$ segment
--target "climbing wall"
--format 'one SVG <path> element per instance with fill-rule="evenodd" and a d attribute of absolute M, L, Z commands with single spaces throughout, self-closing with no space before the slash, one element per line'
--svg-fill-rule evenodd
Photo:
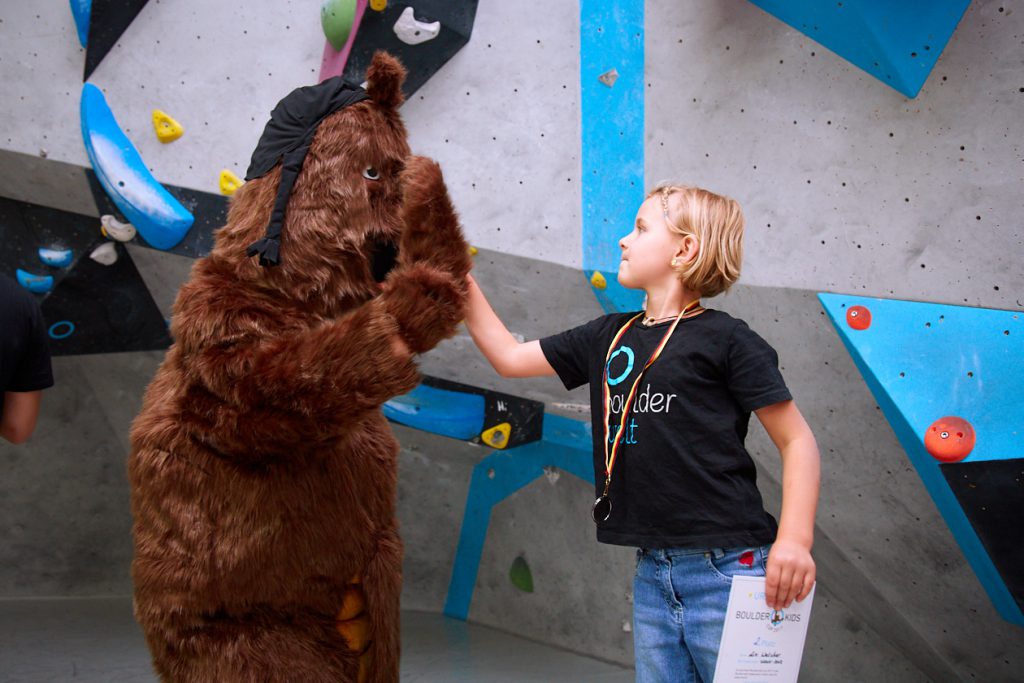
<path fill-rule="evenodd" d="M 914 467 L 999 613 L 1008 620 L 1020 624 L 1024 593 L 1024 573 L 1018 569 L 1024 559 L 1016 536 L 1024 521 L 1022 502 L 1024 458 L 1014 456 L 1024 451 L 1018 427 L 1024 404 L 1018 389 L 1024 381 L 1024 321 L 1018 312 L 828 294 L 821 294 L 822 303 L 893 428 Z"/>
<path fill-rule="evenodd" d="M 747 219 L 743 276 L 733 292 L 705 303 L 745 319 L 779 350 L 783 373 L 819 442 L 824 472 L 814 551 L 820 576 L 801 678 L 868 680 L 1010 680 L 1022 667 L 1020 554 L 1007 530 L 1020 524 L 1020 371 L 1022 155 L 1024 88 L 1016 55 L 1024 17 L 1011 3 L 956 0 L 858 3 L 726 0 L 713 3 L 625 0 L 547 3 L 263 1 L 237 6 L 201 2 L 8 3 L 0 9 L 0 117 L 9 124 L 0 137 L 0 268 L 37 289 L 54 345 L 57 386 L 46 393 L 40 429 L 27 447 L 0 446 L 8 471 L 0 490 L 0 514 L 11 521 L 0 538 L 0 596 L 128 593 L 127 489 L 123 473 L 128 425 L 166 345 L 170 303 L 194 260 L 208 250 L 272 106 L 292 88 L 335 75 L 360 84 L 371 50 L 384 45 L 402 56 L 412 69 L 402 110 L 415 152 L 438 158 L 475 254 L 475 275 L 513 333 L 529 340 L 641 303 L 642 296 L 617 284 L 617 238 L 626 233 L 646 189 L 664 178 L 694 183 L 739 199 Z M 385 408 L 402 443 L 399 508 L 406 549 L 404 606 L 476 621 L 614 661 L 632 662 L 631 603 L 632 549 L 597 544 L 588 514 L 593 495 L 585 389 L 566 393 L 557 379 L 511 380 L 497 377 L 463 332 L 423 358 L 424 384 Z M 777 451 L 754 420 L 749 442 L 767 508 L 778 517 L 782 470 Z M 857 329 L 847 313 L 858 305 L 871 313 L 871 326 Z M 970 427 L 974 447 L 946 445 Z"/>

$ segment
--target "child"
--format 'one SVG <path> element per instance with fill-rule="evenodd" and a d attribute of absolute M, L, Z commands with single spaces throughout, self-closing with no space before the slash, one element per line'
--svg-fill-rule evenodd
<path fill-rule="evenodd" d="M 592 512 L 599 542 L 638 547 L 634 580 L 634 635 L 637 681 L 712 681 L 733 575 L 766 576 L 766 606 L 776 609 L 804 599 L 815 581 L 815 565 L 810 554 L 819 484 L 819 454 L 814 438 L 783 381 L 775 350 L 740 319 L 700 305 L 700 299 L 726 291 L 739 277 L 742 254 L 743 216 L 736 201 L 699 188 L 661 184 L 641 203 L 632 232 L 622 238 L 618 280 L 624 287 L 646 290 L 645 311 L 608 314 L 561 333 L 524 343 L 517 342 L 498 318 L 471 276 L 467 325 L 473 339 L 500 375 L 510 378 L 557 374 L 568 390 L 589 382 L 593 423 L 596 499 Z M 751 411 L 757 414 L 783 459 L 783 502 L 780 522 L 765 510 L 756 483 L 756 469 L 744 443 Z"/>

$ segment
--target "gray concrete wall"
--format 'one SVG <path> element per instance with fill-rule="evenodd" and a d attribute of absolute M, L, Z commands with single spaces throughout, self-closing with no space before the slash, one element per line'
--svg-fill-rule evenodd
<path fill-rule="evenodd" d="M 646 3 L 646 176 L 648 184 L 670 176 L 739 198 L 748 218 L 744 275 L 735 291 L 707 303 L 745 319 L 779 350 L 783 372 L 822 449 L 823 477 L 815 547 L 819 583 L 803 667 L 803 680 L 1014 680 L 1024 665 L 1024 634 L 998 617 L 813 294 L 828 291 L 1011 309 L 1021 309 L 1021 145 L 1024 123 L 1019 38 L 1024 17 L 1007 3 L 973 2 L 919 97 L 910 101 L 743 0 L 680 4 L 664 0 Z M 601 314 L 580 268 L 578 11 L 575 3 L 482 3 L 472 41 L 403 108 L 415 150 L 440 159 L 470 240 L 478 246 L 475 275 L 512 331 L 528 339 L 554 332 Z M 271 106 L 294 85 L 315 81 L 322 42 L 315 3 L 265 3 L 241 16 L 197 0 L 149 4 L 93 76 L 144 158 L 163 182 L 215 192 L 220 168 L 243 170 Z M 160 357 L 159 352 L 56 359 L 57 386 L 46 392 L 40 427 L 26 446 L 0 445 L 0 520 L 0 596 L 127 594 L 130 547 L 125 470 L 128 426 Z M 495 507 L 468 618 L 610 660 L 631 663 L 630 598 L 633 550 L 596 544 L 587 514 L 591 489 L 563 472 L 554 482 L 543 477 Z M 86 213 L 94 212 L 79 167 L 87 164 L 77 125 L 82 54 L 65 4 L 7 3 L 0 9 L 0 120 L 11 122 L 0 137 L 0 194 Z M 411 609 L 440 610 L 444 605 L 471 470 L 490 450 L 396 426 L 401 442 L 399 515 L 406 546 L 404 604 Z M 565 392 L 557 380 L 503 380 L 495 375 L 463 332 L 421 360 L 429 374 L 543 400 L 553 412 L 586 419 L 585 391 Z M 132 255 L 165 314 L 191 263 L 179 257 L 133 248 Z M 781 474 L 779 455 L 755 419 L 748 439 L 767 508 L 778 516 Z M 186 126 L 186 136 L 169 146 L 157 143 L 148 122 L 151 108 L 163 108 Z M 513 559 L 525 556 L 534 576 L 534 593 L 515 590 L 507 576 Z"/>
<path fill-rule="evenodd" d="M 1020 45 L 1024 14 L 1010 3 L 973 1 L 917 98 L 908 99 L 745 0 L 685 4 L 686 9 L 672 9 L 673 3 L 649 3 L 646 26 L 647 116 L 646 176 L 649 182 L 666 177 L 680 178 L 737 197 L 748 219 L 743 283 L 1008 309 L 1024 307 L 1024 271 L 1019 267 L 1024 235 L 1020 227 L 1024 208 L 1022 153 L 1024 99 Z"/>

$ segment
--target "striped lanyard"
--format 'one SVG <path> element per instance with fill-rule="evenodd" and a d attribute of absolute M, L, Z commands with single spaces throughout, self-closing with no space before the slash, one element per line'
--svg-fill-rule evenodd
<path fill-rule="evenodd" d="M 594 512 L 595 522 L 607 519 L 611 507 L 608 496 L 612 473 L 626 425 L 630 408 L 637 388 L 645 372 L 659 356 L 679 322 L 690 313 L 696 314 L 703 310 L 698 299 L 687 305 L 676 318 L 635 379 L 624 403 L 619 428 L 614 438 L 609 453 L 610 413 L 610 392 L 608 382 L 608 368 L 613 351 L 621 338 L 637 318 L 641 317 L 642 313 L 638 313 L 625 323 L 615 335 L 608 349 L 602 378 L 604 439 L 606 479 L 603 494 L 594 503 Z"/>

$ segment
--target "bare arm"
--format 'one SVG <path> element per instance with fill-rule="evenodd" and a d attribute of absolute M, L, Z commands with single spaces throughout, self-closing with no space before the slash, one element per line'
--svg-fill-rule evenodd
<path fill-rule="evenodd" d="M 788 400 L 765 406 L 755 412 L 778 449 L 783 462 L 782 508 L 776 540 L 771 550 L 766 585 L 766 602 L 773 607 L 788 607 L 794 599 L 801 601 L 807 596 L 815 580 L 816 568 L 810 553 L 813 542 L 814 523 L 820 487 L 820 457 L 815 438 L 794 401 Z"/>
<path fill-rule="evenodd" d="M 538 340 L 521 343 L 514 338 L 491 307 L 472 275 L 466 275 L 469 286 L 468 309 L 465 321 L 471 336 L 478 347 L 501 377 L 518 377 L 549 376 L 557 374 L 544 356 Z"/>
<path fill-rule="evenodd" d="M 40 409 L 42 390 L 23 392 L 5 392 L 2 419 L 0 423 L 0 436 L 13 444 L 21 444 L 28 440 L 35 428 Z"/>

